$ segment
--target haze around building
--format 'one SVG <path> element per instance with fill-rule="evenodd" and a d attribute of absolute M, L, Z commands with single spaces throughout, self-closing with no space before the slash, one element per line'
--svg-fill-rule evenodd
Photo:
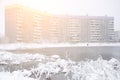
<path fill-rule="evenodd" d="M 119 5 L 120 1 L 118 0 L 73 0 L 75 1 L 71 0 L 33 0 L 35 1 L 31 0 L 0 0 L 0 22 L 1 20 L 0 25 L 0 33 L 4 34 L 4 7 L 6 5 L 16 3 L 16 2 L 19 3 L 29 6 L 33 7 L 34 8 L 43 9 L 44 11 L 48 11 L 49 13 L 58 14 L 74 15 L 83 15 L 98 16 L 106 16 L 104 15 L 113 16 L 114 18 L 114 26 L 115 30 L 120 30 L 119 25 L 120 27 L 120 14 Z"/>

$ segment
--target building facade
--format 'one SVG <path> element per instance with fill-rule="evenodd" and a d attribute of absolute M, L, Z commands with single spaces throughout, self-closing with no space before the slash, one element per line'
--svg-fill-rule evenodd
<path fill-rule="evenodd" d="M 66 37 L 65 41 L 66 39 L 66 42 L 74 42 L 72 43 L 76 42 L 74 43 L 79 42 L 113 42 L 115 41 L 114 26 L 114 19 L 113 17 L 101 16 L 66 16 L 65 23 L 64 29 L 66 32 L 65 37 Z"/>
<path fill-rule="evenodd" d="M 120 42 L 120 31 L 115 31 L 115 40 L 116 42 Z"/>
<path fill-rule="evenodd" d="M 8 37 L 10 42 L 32 42 L 47 43 L 45 42 L 52 43 L 70 43 L 89 42 L 113 42 L 114 40 L 114 18 L 112 17 L 102 16 L 97 17 L 89 16 L 75 16 L 61 15 L 57 15 L 47 14 L 47 13 L 36 10 L 26 7 L 18 5 L 10 5 L 5 8 L 5 36 Z"/>

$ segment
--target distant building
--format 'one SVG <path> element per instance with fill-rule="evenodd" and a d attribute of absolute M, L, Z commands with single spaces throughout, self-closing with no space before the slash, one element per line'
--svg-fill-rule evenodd
<path fill-rule="evenodd" d="M 27 12 L 24 8 L 24 7 L 16 5 L 10 5 L 12 6 L 7 6 L 5 9 L 5 36 L 8 37 L 10 42 L 24 42 L 29 41 L 31 40 L 29 35 L 32 35 L 30 30 L 32 30 L 32 23 L 29 21 L 33 20 L 31 16 L 31 10 L 27 9 Z"/>
<path fill-rule="evenodd" d="M 61 39 L 63 38 L 61 38 L 63 34 L 62 35 L 62 30 L 60 24 L 61 26 L 61 19 L 60 19 L 55 16 L 45 13 L 35 10 L 34 10 L 30 8 L 18 5 L 10 5 L 5 8 L 5 36 L 7 36 L 9 38 L 10 42 L 59 42 L 63 41 Z"/>
<path fill-rule="evenodd" d="M 100 17 L 84 16 L 75 16 L 57 15 L 53 15 L 41 12 L 30 8 L 18 5 L 10 5 L 5 8 L 5 36 L 8 37 L 10 42 L 36 42 L 43 43 L 41 42 L 58 43 L 69 42 L 69 43 L 88 42 L 113 42 L 114 40 L 115 35 L 114 32 L 114 18 L 105 16 L 104 17 L 98 16 Z"/>
<path fill-rule="evenodd" d="M 102 16 L 104 17 L 100 16 L 66 16 L 66 19 L 64 19 L 65 21 L 65 25 L 64 29 L 65 28 L 64 30 L 67 32 L 65 33 L 67 42 L 112 42 L 116 41 L 114 39 L 115 36 L 114 31 L 114 18 L 112 17 Z"/>
<path fill-rule="evenodd" d="M 116 42 L 120 42 L 120 31 L 115 31 L 115 40 Z"/>

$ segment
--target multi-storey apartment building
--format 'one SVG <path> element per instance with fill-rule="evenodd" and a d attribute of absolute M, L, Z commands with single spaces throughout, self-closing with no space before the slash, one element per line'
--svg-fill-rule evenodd
<path fill-rule="evenodd" d="M 113 17 L 101 16 L 66 16 L 64 20 L 65 20 L 65 25 L 67 25 L 63 28 L 66 28 L 66 35 L 65 33 L 66 37 L 66 41 L 69 42 L 113 42 L 114 40 L 114 35 L 115 37 L 114 32 L 114 22 L 113 24 L 114 19 Z"/>
<path fill-rule="evenodd" d="M 116 42 L 120 42 L 120 31 L 115 31 L 115 40 Z"/>
<path fill-rule="evenodd" d="M 45 18 L 43 13 L 32 9 L 30 8 L 18 5 L 9 5 L 11 6 L 7 6 L 5 9 L 5 34 L 9 39 L 10 42 L 39 42 L 43 40 L 43 37 L 41 36 L 45 35 L 43 33 L 43 28 L 45 28 L 44 25 Z"/>
<path fill-rule="evenodd" d="M 114 29 L 113 25 L 114 27 L 113 23 L 114 25 L 113 21 L 114 21 L 113 17 L 109 17 L 106 16 L 102 17 L 88 17 L 88 31 L 87 29 L 88 33 L 88 41 L 91 42 L 113 42 L 114 40 Z"/>
<path fill-rule="evenodd" d="M 27 12 L 25 8 L 21 6 L 20 8 L 18 5 L 13 5 L 11 6 L 7 6 L 5 9 L 5 34 L 9 39 L 10 42 L 26 42 L 31 40 L 29 35 L 32 35 L 32 32 L 33 28 L 32 30 L 33 26 L 32 28 L 33 23 L 31 23 L 33 19 L 31 16 L 32 14 L 31 15 L 31 10 L 29 9 L 27 9 Z"/>
<path fill-rule="evenodd" d="M 5 35 L 9 38 L 10 42 L 37 42 L 44 43 L 42 42 L 59 43 L 68 42 L 72 43 L 85 42 L 110 42 L 114 41 L 114 36 L 113 21 L 114 21 L 113 17 L 109 17 L 105 16 L 103 17 L 81 16 L 77 16 L 59 15 L 53 15 L 41 12 L 41 11 L 36 10 L 26 7 L 18 5 L 10 5 L 12 6 L 7 6 L 5 10 Z"/>

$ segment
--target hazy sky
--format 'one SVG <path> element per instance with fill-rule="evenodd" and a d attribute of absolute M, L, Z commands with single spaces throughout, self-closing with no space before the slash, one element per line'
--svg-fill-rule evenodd
<path fill-rule="evenodd" d="M 115 18 L 114 22 L 115 20 L 115 30 L 120 30 L 120 0 L 20 0 L 21 3 L 31 6 L 36 8 L 36 7 L 41 9 L 42 10 L 50 12 L 50 13 L 72 15 L 81 15 L 96 16 L 105 16 L 105 15 L 109 16 L 113 16 Z M 4 34 L 4 6 L 11 3 L 11 4 L 15 2 L 16 1 L 20 1 L 18 0 L 0 0 L 0 33 Z"/>

